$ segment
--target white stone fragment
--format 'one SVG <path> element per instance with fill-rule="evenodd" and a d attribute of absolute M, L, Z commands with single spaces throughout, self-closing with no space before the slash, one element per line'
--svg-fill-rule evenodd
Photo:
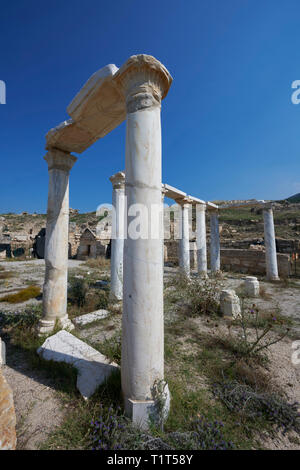
<path fill-rule="evenodd" d="M 94 349 L 65 330 L 62 330 L 54 335 L 47 338 L 41 347 L 38 348 L 37 353 L 42 356 L 44 360 L 52 360 L 58 362 L 65 362 L 72 365 L 78 370 L 77 383 L 77 387 L 83 397 L 87 399 L 92 396 L 98 386 L 102 384 L 109 376 L 113 371 L 117 370 L 119 366 L 114 363 L 110 363 L 106 357 Z"/>
<path fill-rule="evenodd" d="M 226 290 L 222 290 L 220 296 L 220 305 L 221 311 L 225 317 L 230 317 L 234 319 L 235 319 L 241 315 L 241 310 L 239 297 L 236 295 L 234 290 L 228 289 Z"/>
<path fill-rule="evenodd" d="M 0 337 L 0 366 L 6 364 L 6 347 L 4 342 Z"/>
<path fill-rule="evenodd" d="M 106 310 L 101 309 L 87 314 L 82 315 L 77 317 L 72 320 L 76 325 L 83 326 L 90 323 L 106 318 L 109 314 L 110 313 Z"/>
<path fill-rule="evenodd" d="M 245 279 L 244 286 L 244 290 L 247 295 L 251 297 L 257 297 L 259 294 L 259 282 L 256 277 L 252 276 L 247 276 Z"/>

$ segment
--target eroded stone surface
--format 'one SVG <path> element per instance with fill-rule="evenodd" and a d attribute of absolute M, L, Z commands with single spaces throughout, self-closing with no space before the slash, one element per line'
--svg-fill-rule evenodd
<path fill-rule="evenodd" d="M 256 277 L 252 276 L 247 276 L 245 279 L 244 285 L 244 289 L 245 293 L 251 297 L 257 297 L 259 294 L 259 282 Z"/>
<path fill-rule="evenodd" d="M 73 319 L 73 323 L 77 325 L 82 326 L 107 317 L 110 313 L 106 310 L 102 309 L 97 311 L 82 315 L 77 317 Z"/>
<path fill-rule="evenodd" d="M 112 372 L 118 369 L 118 365 L 114 363 L 110 363 L 106 357 L 94 349 L 65 330 L 62 330 L 52 336 L 48 337 L 41 347 L 36 351 L 45 359 L 60 362 L 65 362 L 72 365 L 78 370 L 77 387 L 81 394 L 86 399 L 92 396 L 98 386 L 104 382 Z"/>
<path fill-rule="evenodd" d="M 225 289 L 221 291 L 220 298 L 220 304 L 221 312 L 222 312 L 224 316 L 230 317 L 234 319 L 240 316 L 241 314 L 241 310 L 239 298 L 235 293 L 235 291 L 231 289 Z"/>
<path fill-rule="evenodd" d="M 16 446 L 16 419 L 13 398 L 12 390 L 7 383 L 0 368 L 0 450 L 15 450 Z"/>

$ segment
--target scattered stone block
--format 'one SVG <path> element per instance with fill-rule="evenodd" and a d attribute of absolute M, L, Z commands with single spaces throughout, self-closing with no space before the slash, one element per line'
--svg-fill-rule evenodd
<path fill-rule="evenodd" d="M 225 317 L 230 317 L 234 319 L 235 319 L 241 315 L 241 310 L 239 297 L 236 295 L 234 290 L 228 289 L 226 290 L 222 290 L 220 296 L 220 305 L 221 311 Z"/>
<path fill-rule="evenodd" d="M 0 366 L 6 364 L 6 347 L 4 342 L 0 337 Z"/>
<path fill-rule="evenodd" d="M 103 310 L 97 310 L 97 311 L 82 315 L 72 319 L 73 323 L 74 323 L 79 326 L 83 326 L 92 322 L 106 318 L 109 314 L 110 313 L 106 310 L 101 309 Z"/>
<path fill-rule="evenodd" d="M 72 365 L 78 370 L 77 383 L 77 387 L 83 397 L 87 399 L 91 397 L 98 386 L 102 384 L 109 376 L 112 372 L 117 370 L 120 367 L 114 363 L 110 363 L 109 359 L 93 348 L 71 334 L 63 329 L 52 336 L 48 337 L 40 348 L 36 352 L 46 360 L 51 360 L 59 362 L 65 362 Z"/>
<path fill-rule="evenodd" d="M 13 394 L 11 389 L 7 383 L 0 369 L 0 450 L 16 450 L 16 420 L 14 404 L 13 399 Z"/>
<path fill-rule="evenodd" d="M 247 295 L 251 297 L 257 297 L 259 294 L 259 282 L 256 277 L 252 276 L 247 276 L 245 279 L 244 286 L 244 290 Z"/>

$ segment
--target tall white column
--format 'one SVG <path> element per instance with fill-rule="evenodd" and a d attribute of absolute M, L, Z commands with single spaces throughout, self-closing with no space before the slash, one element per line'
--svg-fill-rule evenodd
<path fill-rule="evenodd" d="M 181 208 L 181 222 L 182 226 L 181 237 L 179 241 L 179 265 L 180 269 L 185 275 L 190 276 L 190 253 L 189 230 L 189 210 L 191 207 L 190 203 L 183 199 L 181 200 L 177 200 Z"/>
<path fill-rule="evenodd" d="M 210 238 L 210 260 L 211 272 L 214 273 L 220 271 L 220 243 L 219 228 L 218 215 L 217 211 L 210 211 L 210 227 L 211 231 Z"/>
<path fill-rule="evenodd" d="M 164 342 L 162 240 L 161 231 L 158 224 L 155 237 L 151 230 L 147 237 L 132 237 L 131 230 L 132 217 L 127 213 L 127 224 L 128 232 L 124 244 L 124 272 L 121 379 L 126 413 L 137 423 L 147 429 L 150 415 L 158 416 L 159 402 L 156 388 L 161 384 L 164 389 L 163 396 L 165 401 L 164 414 L 168 412 L 169 392 L 164 380 Z M 145 55 L 138 55 L 130 58 L 118 71 L 115 78 L 122 88 L 126 102 L 127 113 L 125 191 L 129 212 L 136 203 L 149 221 L 151 209 L 159 216 L 153 218 L 159 220 L 162 205 L 161 200 L 161 122 L 160 118 L 161 100 L 167 94 L 172 79 L 165 67 L 153 57 Z M 145 227 L 140 228 L 144 232 Z"/>
<path fill-rule="evenodd" d="M 113 300 L 122 300 L 123 296 L 123 262 L 124 240 L 125 205 L 125 174 L 121 171 L 110 177 L 113 187 L 112 202 L 114 209 L 112 228 L 111 253 L 111 282 L 110 295 Z"/>
<path fill-rule="evenodd" d="M 268 280 L 278 280 L 279 278 L 278 274 L 277 257 L 276 248 L 275 233 L 273 215 L 273 211 L 271 207 L 263 209 L 264 227 L 264 237 L 266 260 L 266 275 Z"/>
<path fill-rule="evenodd" d="M 196 204 L 196 233 L 197 251 L 197 255 L 198 273 L 203 275 L 207 275 L 207 255 L 206 232 L 206 228 L 205 211 L 206 207 L 205 204 Z"/>
<path fill-rule="evenodd" d="M 66 328 L 72 328 L 73 326 L 67 315 L 67 283 L 68 261 L 68 240 L 69 218 L 69 173 L 77 159 L 69 153 L 53 148 L 44 157 L 48 164 L 49 176 L 49 186 L 46 230 L 45 251 L 45 279 L 43 291 L 43 315 L 38 327 L 40 335 L 52 331 L 56 321 L 58 320 L 61 327 Z"/>

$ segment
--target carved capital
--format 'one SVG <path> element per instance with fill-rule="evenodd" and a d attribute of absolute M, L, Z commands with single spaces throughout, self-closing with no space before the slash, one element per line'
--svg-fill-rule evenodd
<path fill-rule="evenodd" d="M 124 189 L 125 187 L 125 173 L 123 172 L 119 172 L 113 175 L 109 178 L 112 184 L 114 189 Z"/>
<path fill-rule="evenodd" d="M 47 161 L 48 165 L 48 170 L 56 169 L 64 171 L 68 173 L 71 169 L 77 160 L 77 158 L 69 153 L 55 148 L 51 148 L 47 153 L 44 158 Z"/>
<path fill-rule="evenodd" d="M 123 93 L 126 103 L 127 113 L 129 113 L 155 106 L 160 106 L 161 101 L 167 94 L 172 82 L 172 78 L 167 69 L 156 59 L 151 55 L 140 54 L 131 56 L 123 66 L 119 69 L 114 78 L 115 83 L 119 85 Z"/>

